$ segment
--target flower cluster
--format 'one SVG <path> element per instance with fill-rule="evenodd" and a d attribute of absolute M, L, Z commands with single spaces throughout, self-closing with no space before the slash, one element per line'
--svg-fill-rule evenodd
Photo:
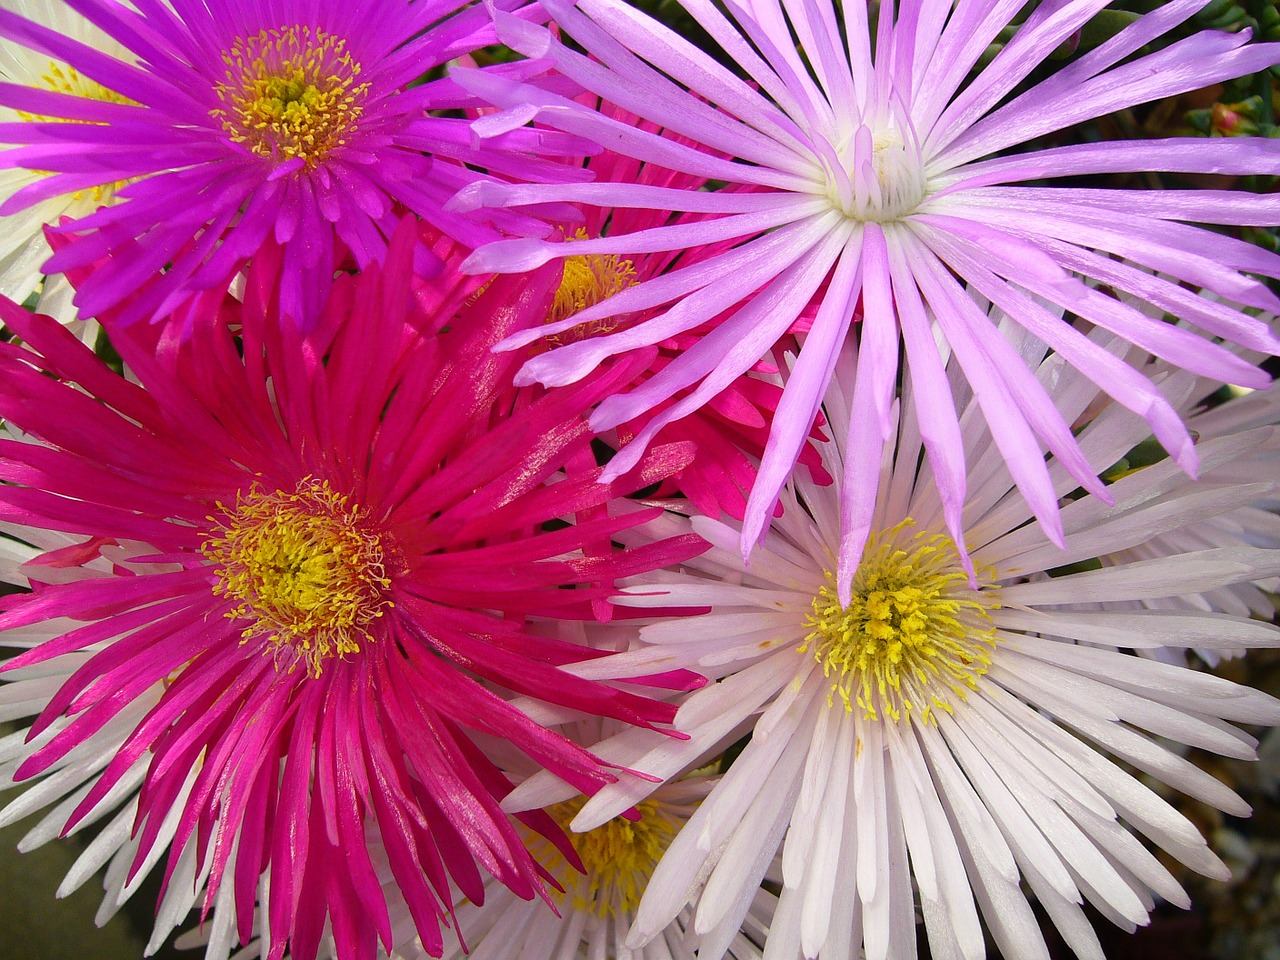
<path fill-rule="evenodd" d="M 567 960 L 897 960 L 932 957 L 1048 957 L 1048 926 L 1082 959 L 1104 956 L 1087 909 L 1131 931 L 1162 902 L 1188 908 L 1187 875 L 1229 876 L 1185 804 L 1247 816 L 1246 798 L 1196 764 L 1196 753 L 1254 759 L 1256 726 L 1280 724 L 1280 700 L 1215 673 L 1222 661 L 1280 645 L 1280 398 L 1268 391 L 1280 276 L 1280 152 L 1268 109 L 1211 137 L 1160 128 L 1183 96 L 1274 94 L 1280 45 L 1257 39 L 1243 16 L 1205 25 L 1206 0 L 1040 2 L 678 1 L 658 20 L 619 0 L 14 0 L 0 14 L 0 617 L 0 747 L 1 826 L 38 813 L 20 848 L 91 831 L 58 893 L 68 894 L 105 867 L 102 923 L 145 886 L 159 895 L 147 955 L 176 937 L 208 958 Z"/>

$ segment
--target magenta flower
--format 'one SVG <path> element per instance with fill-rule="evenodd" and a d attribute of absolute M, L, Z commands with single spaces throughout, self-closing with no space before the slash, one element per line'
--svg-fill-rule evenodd
<path fill-rule="evenodd" d="M 298 0 L 144 0 L 130 7 L 116 0 L 66 0 L 124 48 L 120 59 L 5 10 L 0 12 L 0 35 L 93 80 L 104 93 L 80 95 L 70 87 L 0 84 L 0 102 L 30 119 L 0 125 L 0 140 L 23 145 L 0 154 L 0 169 L 26 168 L 47 174 L 0 205 L 6 216 L 50 198 L 114 183 L 117 203 L 63 225 L 74 240 L 44 266 L 45 272 L 64 272 L 110 256 L 111 262 L 87 279 L 76 300 L 82 317 L 97 316 L 145 282 L 149 287 L 122 319 L 164 315 L 193 288 L 223 288 L 268 236 L 286 249 L 279 297 L 284 317 L 310 324 L 319 315 L 336 264 L 349 251 L 361 267 L 381 260 L 402 206 L 471 246 L 497 236 L 490 227 L 441 209 L 448 197 L 479 176 L 459 160 L 499 173 L 518 171 L 521 179 L 568 175 L 568 168 L 521 151 L 536 143 L 539 155 L 554 155 L 566 138 L 550 130 L 531 138 L 517 131 L 475 150 L 466 119 L 427 116 L 428 109 L 465 107 L 470 99 L 447 79 L 406 87 L 434 68 L 494 40 L 488 13 L 468 1 L 355 0 L 320 4 Z M 534 230 L 526 216 L 502 220 L 506 230 Z M 524 0 L 504 0 L 503 9 L 519 9 Z"/>
<path fill-rule="evenodd" d="M 680 444 L 654 451 L 635 472 L 606 487 L 594 471 L 565 478 L 561 468 L 590 448 L 583 411 L 635 374 L 634 362 L 536 398 L 509 385 L 517 359 L 490 351 L 496 340 L 543 318 L 555 273 L 495 281 L 437 336 L 440 320 L 410 306 L 414 231 L 407 223 L 389 247 L 386 266 L 337 280 L 318 325 L 308 334 L 280 324 L 269 295 L 290 254 L 273 246 L 255 256 L 243 303 L 205 293 L 186 337 L 144 324 L 122 330 L 118 348 L 142 386 L 115 375 L 55 322 L 0 301 L 0 315 L 29 348 L 0 344 L 0 413 L 12 438 L 0 442 L 0 524 L 44 551 L 21 568 L 34 592 L 9 599 L 0 618 L 0 644 L 29 648 L 6 664 L 7 700 L 38 716 L 24 746 L 6 740 L 4 779 L 46 778 L 14 802 L 24 813 L 72 791 L 40 831 L 63 832 L 103 816 L 138 791 L 108 831 L 110 892 L 118 902 L 168 847 L 163 923 L 172 929 L 205 885 L 204 910 L 218 905 L 221 945 L 251 937 L 258 898 L 273 957 L 313 958 L 327 919 L 340 957 L 370 958 L 393 937 L 365 837 L 381 846 L 425 948 L 439 956 L 455 890 L 480 903 L 487 873 L 525 899 L 542 894 L 545 877 L 498 803 L 511 786 L 480 745 L 501 742 L 590 793 L 617 778 L 592 754 L 534 720 L 498 691 L 647 728 L 671 721 L 675 707 L 589 678 L 601 653 L 557 637 L 556 624 L 589 616 L 617 578 L 686 559 L 706 548 L 695 536 L 588 557 L 581 546 L 647 521 L 660 511 L 631 504 L 611 513 L 609 499 L 661 480 L 688 461 Z M 574 858 L 558 827 L 541 813 L 522 821 Z M 633 682 L 682 689 L 701 681 L 679 671 Z M 594 510 L 590 524 L 551 523 Z"/>
<path fill-rule="evenodd" d="M 884 3 L 873 46 L 863 2 L 844 3 L 842 26 L 834 4 L 724 3 L 682 0 L 684 7 L 754 83 L 749 84 L 681 37 L 619 0 L 545 0 L 542 6 L 588 55 L 577 54 L 545 29 L 497 12 L 498 36 L 527 55 L 549 58 L 563 74 L 603 98 L 700 144 L 697 149 L 618 123 L 567 99 L 482 72 L 455 71 L 454 78 L 511 115 L 595 139 L 622 153 L 746 189 L 703 191 L 575 184 L 470 186 L 453 203 L 459 209 L 565 201 L 705 213 L 707 220 L 583 242 L 572 253 L 622 255 L 728 241 L 731 250 L 629 289 L 564 323 L 598 323 L 615 314 L 661 308 L 643 324 L 559 348 L 528 361 L 519 382 L 573 383 L 609 356 L 652 344 L 704 323 L 753 294 L 657 377 L 600 405 L 591 424 L 601 430 L 633 418 L 687 388 L 693 391 L 653 420 L 610 471 L 626 470 L 661 426 L 701 406 L 766 353 L 816 295 L 821 300 L 774 423 L 743 531 L 744 550 L 761 537 L 858 315 L 858 395 L 847 441 L 839 582 L 847 585 L 872 527 L 877 469 L 889 434 L 901 349 L 916 398 L 915 416 L 953 536 L 962 547 L 966 455 L 956 417 L 973 393 L 998 448 L 1049 537 L 1061 543 L 1061 526 L 1044 456 L 1046 449 L 1092 494 L 1106 493 L 1018 349 L 1020 337 L 1043 341 L 1145 420 L 1186 471 L 1197 467 L 1191 439 L 1171 405 L 1149 381 L 1061 320 L 1067 310 L 1187 369 L 1224 381 L 1261 388 L 1269 378 L 1210 340 L 1162 321 L 1170 312 L 1210 335 L 1272 353 L 1280 341 L 1248 308 L 1275 311 L 1280 301 L 1248 273 L 1280 277 L 1280 257 L 1190 223 L 1270 225 L 1280 220 L 1280 197 L 1221 191 L 1091 189 L 1021 185 L 1027 181 L 1131 171 L 1280 174 L 1276 142 L 1247 138 L 1098 143 L 1037 148 L 1036 139 L 1111 112 L 1266 68 L 1280 60 L 1280 45 L 1249 43 L 1249 35 L 1206 31 L 1147 55 L 1138 52 L 1193 15 L 1205 0 L 1171 0 L 1022 94 L 1009 96 L 1059 46 L 1108 4 L 1105 0 L 1041 3 L 988 66 L 977 68 L 980 56 L 1025 6 L 1020 0 L 962 4 Z M 480 272 L 525 270 L 571 251 L 561 244 L 520 237 L 480 249 L 468 266 Z M 980 298 L 998 303 L 1017 324 L 1005 337 L 993 330 Z M 959 358 L 967 386 L 942 374 L 948 353 Z M 512 349 L 542 334 L 530 329 L 503 345 Z M 1150 310 L 1134 308 L 1112 293 L 1132 294 Z"/>

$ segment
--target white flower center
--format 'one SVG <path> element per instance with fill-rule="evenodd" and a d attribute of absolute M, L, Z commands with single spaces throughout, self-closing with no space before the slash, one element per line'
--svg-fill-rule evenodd
<path fill-rule="evenodd" d="M 884 223 L 902 219 L 916 210 L 929 193 L 923 158 L 918 144 L 910 134 L 904 135 L 904 125 L 890 120 L 863 124 L 837 149 L 844 169 L 830 172 L 827 179 L 827 195 L 838 210 L 851 219 Z"/>

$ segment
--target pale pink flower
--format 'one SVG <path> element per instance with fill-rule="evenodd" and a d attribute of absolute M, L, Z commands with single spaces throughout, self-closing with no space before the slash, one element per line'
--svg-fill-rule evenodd
<path fill-rule="evenodd" d="M 478 184 L 461 191 L 454 209 L 568 201 L 707 214 L 707 219 L 569 245 L 522 237 L 483 247 L 469 261 L 474 271 L 521 271 L 569 253 L 626 255 L 720 242 L 733 245 L 717 256 L 638 285 L 556 326 L 509 338 L 507 348 L 626 312 L 656 310 L 644 323 L 535 356 L 522 370 L 519 382 L 570 383 L 612 356 L 667 339 L 733 310 L 659 375 L 601 404 L 591 421 L 601 431 L 690 391 L 653 419 L 606 475 L 627 469 L 662 426 L 700 407 L 766 354 L 816 295 L 815 319 L 777 412 L 743 530 L 744 551 L 762 536 L 857 317 L 858 396 L 848 429 L 839 568 L 843 592 L 871 531 L 879 455 L 889 437 L 901 352 L 949 531 L 965 557 L 961 513 L 967 482 L 955 392 L 965 380 L 973 387 L 997 448 L 1050 540 L 1062 544 L 1062 528 L 1045 461 L 1045 449 L 1094 495 L 1107 496 L 1049 396 L 1008 341 L 992 332 L 982 301 L 988 298 L 1124 405 L 1143 416 L 1179 465 L 1194 473 L 1197 454 L 1177 413 L 1150 382 L 1060 319 L 1068 310 L 1185 369 L 1222 381 L 1262 388 L 1269 378 L 1209 338 L 1275 353 L 1280 345 L 1267 323 L 1244 309 L 1277 310 L 1280 302 L 1254 275 L 1280 277 L 1280 257 L 1195 223 L 1268 226 L 1280 220 L 1280 196 L 1216 190 L 1138 190 L 1024 185 L 1029 181 L 1135 171 L 1232 174 L 1280 174 L 1276 141 L 1246 138 L 1119 141 L 1036 148 L 1035 140 L 1112 112 L 1264 69 L 1280 60 L 1280 44 L 1251 44 L 1248 34 L 1205 31 L 1147 54 L 1139 52 L 1194 15 L 1206 0 L 1170 0 L 1016 97 L 1011 95 L 1056 48 L 1108 6 L 1107 0 L 1063 0 L 1039 4 L 987 66 L 977 67 L 983 52 L 1026 6 L 1021 0 L 883 3 L 873 43 L 865 3 L 682 0 L 682 4 L 751 82 L 621 0 L 546 0 L 542 5 L 585 56 L 544 28 L 495 12 L 500 38 L 526 55 L 550 59 L 561 73 L 595 94 L 696 143 L 697 148 L 624 125 L 569 99 L 491 74 L 455 70 L 454 79 L 505 111 L 476 126 L 479 135 L 532 121 L 596 140 L 618 152 L 739 188 L 707 191 L 596 184 Z M 1209 339 L 1135 310 L 1111 291 L 1127 293 L 1197 326 Z M 960 361 L 943 374 L 948 352 Z"/>

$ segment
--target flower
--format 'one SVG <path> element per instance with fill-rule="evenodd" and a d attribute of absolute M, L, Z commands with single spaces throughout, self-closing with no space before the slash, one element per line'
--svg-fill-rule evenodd
<path fill-rule="evenodd" d="M 569 253 L 619 255 L 716 242 L 732 243 L 720 256 L 633 287 L 570 319 L 587 325 L 627 311 L 661 308 L 644 323 L 557 349 L 527 361 L 519 382 L 570 383 L 608 357 L 671 337 L 742 303 L 694 347 L 640 388 L 604 401 L 591 420 L 597 431 L 628 420 L 688 387 L 692 392 L 653 419 L 612 470 L 623 470 L 662 426 L 702 405 L 766 353 L 816 295 L 815 320 L 777 414 L 743 529 L 744 552 L 759 539 L 821 401 L 854 320 L 860 316 L 857 417 L 849 423 L 847 470 L 877 463 L 889 436 L 901 345 L 950 533 L 964 559 L 965 462 L 955 410 L 972 388 L 998 448 L 1049 538 L 1061 544 L 1062 529 L 1041 445 L 1096 497 L 1106 495 L 1053 404 L 1006 338 L 995 335 L 977 298 L 989 299 L 1147 422 L 1183 468 L 1194 473 L 1197 455 L 1185 429 L 1160 391 L 1060 319 L 1069 310 L 1186 369 L 1227 382 L 1261 388 L 1268 377 L 1216 343 L 1162 321 L 1166 310 L 1213 336 L 1273 354 L 1280 344 L 1266 322 L 1241 308 L 1275 311 L 1280 302 L 1253 274 L 1280 277 L 1280 257 L 1191 223 L 1251 225 L 1276 223 L 1280 198 L 1239 192 L 1027 186 L 1026 181 L 1133 171 L 1280 174 L 1274 142 L 1258 138 L 1087 143 L 1040 147 L 1038 139 L 1105 114 L 1267 68 L 1280 60 L 1280 45 L 1248 43 L 1249 33 L 1201 32 L 1152 52 L 1140 53 L 1193 15 L 1204 0 L 1171 0 L 1044 79 L 1020 87 L 1058 46 L 1107 5 L 1106 0 L 1040 4 L 985 67 L 979 59 L 1026 5 L 1015 2 L 948 6 L 912 0 L 882 5 L 873 48 L 865 4 L 846 3 L 841 28 L 834 3 L 724 5 L 685 0 L 681 4 L 751 82 L 621 0 L 546 0 L 543 6 L 586 55 L 576 53 L 545 29 L 496 12 L 500 38 L 527 55 L 549 59 L 562 74 L 599 96 L 700 144 L 700 150 L 621 126 L 573 101 L 487 74 L 455 70 L 454 79 L 512 115 L 608 143 L 613 150 L 747 190 L 695 191 L 612 188 L 606 201 L 590 184 L 472 185 L 453 201 L 454 209 L 575 201 L 709 214 L 706 221 L 565 245 L 521 236 L 486 246 L 472 255 L 470 270 L 519 271 Z M 873 527 L 874 491 L 845 478 L 839 580 L 844 591 Z M 958 356 L 963 395 L 941 375 L 947 350 Z M 1134 293 L 1155 315 L 1132 309 L 1109 291 Z M 506 341 L 511 349 L 544 333 L 530 329 Z M 947 346 L 941 356 L 928 317 L 936 317 Z M 1218 303 L 1189 291 L 1188 284 L 1232 302 Z"/>
<path fill-rule="evenodd" d="M 41 290 L 41 265 L 51 256 L 43 232 L 44 226 L 58 223 L 63 216 L 78 217 L 90 214 L 100 205 L 112 203 L 118 184 L 106 183 L 66 194 L 50 196 L 7 219 L 0 243 L 0 294 L 21 303 L 38 290 L 41 294 L 39 310 L 68 323 L 76 318 L 70 302 L 71 289 L 62 278 L 50 278 Z M 54 91 L 109 102 L 125 102 L 121 97 L 63 63 L 57 62 L 17 44 L 5 43 L 0 58 L 0 81 L 47 91 Z M 119 59 L 126 55 L 122 47 L 80 15 L 59 2 L 47 0 L 21 0 L 15 6 L 23 14 L 59 34 L 94 47 Z M 0 204 L 22 189 L 40 184 L 48 173 L 11 167 L 0 172 Z M 43 122 L 48 118 L 0 106 L 0 123 Z"/>
<path fill-rule="evenodd" d="M 0 313 L 27 346 L 0 345 L 0 418 L 25 435 L 0 444 L 0 523 L 40 553 L 18 569 L 33 592 L 5 600 L 0 644 L 27 648 L 4 665 L 5 698 L 35 723 L 3 746 L 5 782 L 41 778 L 7 808 L 15 818 L 71 792 L 34 831 L 44 840 L 119 810 L 75 870 L 77 883 L 107 860 L 112 909 L 168 850 L 160 927 L 171 930 L 203 890 L 203 909 L 217 908 L 216 956 L 251 936 L 257 898 L 271 956 L 311 960 L 327 924 L 340 957 L 363 957 L 392 944 L 388 914 L 366 847 L 366 831 L 377 834 L 425 949 L 439 955 L 455 887 L 477 903 L 484 895 L 482 871 L 524 898 L 548 895 L 522 834 L 497 805 L 511 785 L 479 745 L 495 741 L 591 791 L 617 777 L 589 752 L 536 722 L 526 710 L 567 709 L 649 728 L 671 721 L 674 706 L 588 677 L 605 655 L 558 636 L 556 624 L 587 617 L 615 579 L 704 550 L 697 537 L 585 558 L 580 545 L 643 521 L 657 510 L 627 503 L 583 526 L 559 520 L 666 477 L 687 462 L 687 450 L 668 447 L 611 488 L 561 470 L 591 442 L 583 410 L 634 371 L 625 364 L 577 388 L 531 397 L 509 385 L 513 359 L 489 351 L 495 340 L 544 313 L 555 276 L 497 280 L 446 324 L 417 310 L 410 279 L 418 229 L 407 219 L 390 244 L 385 267 L 339 278 L 318 324 L 306 334 L 280 322 L 271 294 L 289 253 L 272 245 L 255 255 L 242 302 L 210 290 L 188 311 L 189 333 L 144 324 L 122 329 L 114 342 L 140 386 L 113 373 L 55 322 L 0 302 Z M 544 814 L 519 821 L 574 857 L 559 828 Z M 638 683 L 678 689 L 700 680 L 676 671 Z M 499 693 L 537 701 L 524 710 Z"/>
<path fill-rule="evenodd" d="M 765 449 L 769 426 L 781 397 L 780 386 L 756 375 L 743 375 L 687 417 L 665 424 L 654 438 L 659 442 L 691 441 L 697 450 L 691 464 L 670 479 L 658 496 L 680 491 L 700 512 L 713 516 L 723 512 L 742 520 L 758 462 Z M 728 249 L 724 243 L 626 257 L 600 254 L 569 255 L 562 260 L 562 279 L 545 322 L 557 325 L 623 291 L 669 272 L 677 264 L 685 267 L 711 259 Z M 607 150 L 580 160 L 599 192 L 627 183 L 651 188 L 696 190 L 706 185 L 706 178 L 684 175 Z M 697 222 L 702 216 L 648 209 L 628 210 L 586 205 L 579 225 L 561 224 L 564 242 L 571 245 L 602 236 L 645 231 L 670 224 Z M 642 323 L 653 310 L 571 327 L 547 339 L 546 344 L 560 346 Z M 659 344 L 652 361 L 631 386 L 637 386 L 655 376 L 695 344 L 707 330 L 695 330 Z M 628 444 L 668 406 L 680 399 L 679 395 L 621 424 L 602 438 L 616 446 Z M 634 115 L 608 104 L 598 104 L 604 114 L 621 123 L 643 129 L 654 128 Z M 807 443 L 798 454 L 798 463 L 826 482 L 815 450 Z M 811 440 L 823 436 L 816 424 L 808 435 Z M 771 365 L 759 364 L 759 373 L 777 372 Z M 668 134 L 678 144 L 688 139 Z"/>
<path fill-rule="evenodd" d="M 67 0 L 66 6 L 90 19 L 125 50 L 125 58 L 7 10 L 0 12 L 0 37 L 65 66 L 42 84 L 0 86 L 0 103 L 33 119 L 0 127 L 0 139 L 23 145 L 0 153 L 0 168 L 40 171 L 41 176 L 0 205 L 0 213 L 12 215 L 49 199 L 114 184 L 117 203 L 62 225 L 72 241 L 43 267 L 59 273 L 109 257 L 111 262 L 87 279 L 76 298 L 82 316 L 96 316 L 147 284 L 121 322 L 166 314 L 193 289 L 224 289 L 268 236 L 284 246 L 285 256 L 279 295 L 283 316 L 306 325 L 316 322 L 335 269 L 349 252 L 360 268 L 380 260 L 403 207 L 471 246 L 494 235 L 490 227 L 441 210 L 446 198 L 479 176 L 459 161 L 476 162 L 492 172 L 564 176 L 567 166 L 520 153 L 529 141 L 518 131 L 474 150 L 466 119 L 427 116 L 428 109 L 465 107 L 469 99 L 444 79 L 408 86 L 442 64 L 493 40 L 488 13 L 464 0 L 435 4 L 380 0 L 317 4 L 295 0 L 256 3 L 144 2 L 135 9 L 118 1 Z M 564 140 L 551 130 L 536 137 L 539 153 L 553 156 Z M 505 220 L 507 229 L 530 229 L 528 217 Z"/>
<path fill-rule="evenodd" d="M 622 944 L 647 881 L 668 844 L 716 780 L 703 771 L 662 786 L 638 806 L 639 820 L 616 818 L 593 831 L 572 839 L 581 865 L 575 866 L 541 836 L 528 832 L 530 848 L 561 888 L 551 892 L 555 913 L 542 902 L 521 900 L 496 881 L 486 880 L 483 905 L 460 897 L 456 904 L 457 930 L 465 931 L 465 943 L 453 932 L 446 932 L 442 960 L 505 960 L 519 952 L 530 960 L 608 956 L 620 960 L 631 960 L 632 956 Z M 421 960 L 427 955 L 420 940 L 412 934 L 412 919 L 377 837 L 370 837 L 370 855 L 383 888 L 397 945 L 387 953 L 392 960 Z M 727 956 L 732 960 L 762 960 L 760 947 L 777 898 L 762 888 L 750 906 L 745 930 L 733 938 Z M 689 942 L 692 913 L 687 911 L 672 924 L 667 955 L 660 943 L 647 952 L 668 960 L 681 955 L 678 945 Z M 581 721 L 569 725 L 565 731 L 576 743 L 600 739 L 601 724 Z M 181 950 L 209 944 L 212 932 L 207 928 L 190 930 L 175 943 Z M 559 804 L 547 812 L 564 828 L 583 803 L 579 798 Z M 514 770 L 503 770 L 515 779 L 521 778 Z"/>
<path fill-rule="evenodd" d="M 447 946 L 442 960 L 503 960 L 518 955 L 530 960 L 588 957 L 640 958 L 622 946 L 650 877 L 670 843 L 717 780 L 702 770 L 661 786 L 637 806 L 634 819 L 615 818 L 571 839 L 582 864 L 581 873 L 540 836 L 529 834 L 530 849 L 564 889 L 553 894 L 555 914 L 539 901 L 520 901 L 492 882 L 484 904 L 459 903 L 459 928 L 467 932 L 465 946 L 456 940 Z M 749 913 L 756 922 L 750 933 L 736 936 L 728 954 L 734 960 L 760 960 L 761 934 L 776 898 L 764 891 Z M 675 946 L 685 943 L 692 916 L 688 910 L 677 917 L 665 935 L 672 944 L 659 943 L 643 954 L 664 960 L 683 955 Z M 564 730 L 575 742 L 596 742 L 606 727 L 597 721 L 571 723 Z M 564 828 L 583 806 L 580 797 L 551 806 L 546 812 Z M 408 945 L 395 956 L 409 960 L 423 956 Z"/>
<path fill-rule="evenodd" d="M 637 806 L 638 820 L 632 821 L 618 817 L 572 838 L 586 872 L 580 875 L 545 841 L 533 847 L 539 858 L 565 887 L 565 893 L 554 896 L 559 916 L 550 912 L 542 902 L 522 902 L 498 887 L 484 906 L 463 905 L 458 909 L 462 928 L 476 932 L 468 939 L 465 953 L 460 944 L 443 956 L 451 960 L 472 956 L 478 960 L 506 960 L 522 947 L 528 960 L 557 960 L 562 957 L 610 957 L 627 960 L 644 953 L 622 947 L 644 890 L 672 839 L 696 809 L 712 782 L 697 778 L 665 784 Z M 772 894 L 760 891 L 764 908 L 751 910 L 750 935 L 738 932 L 724 954 L 733 960 L 761 960 L 758 944 L 770 913 Z M 558 803 L 546 811 L 565 828 L 581 808 L 581 798 Z M 683 911 L 664 933 L 674 943 L 684 943 L 692 923 L 692 911 Z M 671 946 L 657 945 L 658 956 L 680 956 Z"/>
<path fill-rule="evenodd" d="M 915 956 L 914 890 L 934 956 L 983 956 L 982 916 L 1004 956 L 1046 956 L 1042 936 L 1021 886 L 1024 882 L 1079 957 L 1102 957 L 1082 901 L 1127 930 L 1146 922 L 1156 896 L 1186 907 L 1186 894 L 1135 833 L 1196 871 L 1223 879 L 1227 871 L 1188 820 L 1130 771 L 1138 771 L 1235 816 L 1248 815 L 1243 800 L 1164 741 L 1249 759 L 1257 742 L 1232 724 L 1280 722 L 1280 702 L 1204 672 L 1139 657 L 1132 651 L 1164 647 L 1239 648 L 1280 645 L 1280 627 L 1248 618 L 1190 607 L 1141 610 L 1079 609 L 1084 603 L 1136 603 L 1273 577 L 1280 571 L 1280 550 L 1239 544 L 1197 546 L 1072 574 L 1061 566 L 1135 547 L 1187 524 L 1227 515 L 1278 489 L 1274 466 L 1280 427 L 1246 425 L 1199 441 L 1203 478 L 1196 483 L 1168 459 L 1114 480 L 1111 505 L 1087 494 L 1063 506 L 1066 555 L 1038 531 L 1004 461 L 987 457 L 973 467 L 963 516 L 976 576 L 973 583 L 948 532 L 917 427 L 894 406 L 894 443 L 881 462 L 872 536 L 842 602 L 833 571 L 839 546 L 839 492 L 797 475 L 783 493 L 784 510 L 746 568 L 737 552 L 739 526 L 702 517 L 663 520 L 649 536 L 693 529 L 715 546 L 677 569 L 635 577 L 617 602 L 636 607 L 711 608 L 704 616 L 654 621 L 640 630 L 645 646 L 613 664 L 634 673 L 685 666 L 723 675 L 722 681 L 685 697 L 675 724 L 691 739 L 668 745 L 628 731 L 595 746 L 597 754 L 664 779 L 706 762 L 725 743 L 750 732 L 750 740 L 669 848 L 650 881 L 628 943 L 637 948 L 695 900 L 693 931 L 712 942 L 738 927 L 744 905 L 780 850 L 781 895 L 768 932 L 770 956 L 903 958 Z M 1147 437 L 1147 424 L 1112 401 L 1084 416 L 1100 392 L 1084 375 L 1042 347 L 1031 357 L 1038 375 L 1057 384 L 1061 416 L 1080 425 L 1079 446 L 1094 464 L 1113 464 Z M 646 796 L 654 785 L 628 777 L 586 801 L 571 828 L 586 831 Z M 858 393 L 850 363 L 838 369 L 824 408 L 837 432 L 854 415 Z M 541 773 L 513 791 L 507 809 L 543 806 L 573 792 Z M 1076 482 L 1061 462 L 1048 465 L 1057 496 L 1075 495 Z M 989 433 L 979 418 L 963 419 L 965 449 L 979 449 Z M 830 443 L 824 451 L 831 474 L 841 477 L 847 452 Z M 1166 386 L 1174 396 L 1191 391 L 1190 374 L 1177 373 Z M 1124 340 L 1096 332 L 1090 338 L 1106 350 L 1121 350 Z M 917 401 L 908 384 L 902 407 Z"/>
<path fill-rule="evenodd" d="M 1275 460 L 1249 461 L 1231 479 L 1236 486 L 1253 483 L 1260 499 L 1224 512 L 1217 503 L 1183 503 L 1169 528 L 1140 543 L 1113 553 L 1104 553 L 1089 565 L 1108 566 L 1210 548 L 1224 548 L 1246 545 L 1271 549 L 1280 548 L 1280 517 L 1275 513 L 1276 499 L 1267 482 L 1277 471 Z M 1176 377 L 1165 364 L 1150 363 L 1148 369 L 1153 380 L 1169 384 L 1170 396 L 1199 445 L 1212 438 L 1240 438 L 1253 428 L 1280 424 L 1280 392 L 1224 390 L 1221 384 L 1201 378 Z M 1272 596 L 1280 591 L 1280 577 L 1259 581 L 1245 581 L 1201 591 L 1125 603 L 1081 604 L 1115 610 L 1199 609 L 1271 621 L 1277 612 Z M 1141 444 L 1103 474 L 1118 477 L 1162 459 L 1158 446 L 1150 441 Z M 1212 666 L 1221 658 L 1239 655 L 1245 651 L 1217 645 L 1194 651 Z M 1187 651 L 1182 648 L 1152 648 L 1138 653 L 1174 662 L 1184 662 Z M 1200 499 L 1213 499 L 1215 488 L 1207 483 L 1199 488 Z"/>

